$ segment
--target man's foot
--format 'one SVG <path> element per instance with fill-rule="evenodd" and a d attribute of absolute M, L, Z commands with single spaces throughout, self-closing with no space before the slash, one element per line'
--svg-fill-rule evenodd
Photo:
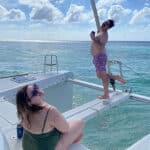
<path fill-rule="evenodd" d="M 122 77 L 118 75 L 117 77 L 116 75 L 116 80 L 122 83 L 123 84 L 127 83 L 126 82 Z"/>
<path fill-rule="evenodd" d="M 103 95 L 102 96 L 98 96 L 99 99 L 109 99 L 109 96 Z"/>

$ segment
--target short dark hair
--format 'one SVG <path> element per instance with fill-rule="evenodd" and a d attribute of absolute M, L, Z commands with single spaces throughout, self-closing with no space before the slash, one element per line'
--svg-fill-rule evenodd
<path fill-rule="evenodd" d="M 115 26 L 114 20 L 110 19 L 108 19 L 109 23 L 109 28 L 111 28 Z"/>

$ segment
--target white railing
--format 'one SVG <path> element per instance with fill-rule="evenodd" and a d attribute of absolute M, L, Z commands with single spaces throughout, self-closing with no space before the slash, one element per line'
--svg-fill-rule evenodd
<path fill-rule="evenodd" d="M 46 66 L 49 66 L 51 71 L 52 71 L 52 67 L 55 66 L 57 70 L 57 74 L 58 72 L 58 60 L 56 55 L 45 55 L 44 58 L 44 74 L 46 71 Z"/>
<path fill-rule="evenodd" d="M 81 80 L 75 79 L 68 79 L 68 81 L 73 83 L 74 84 L 75 84 L 86 87 L 97 90 L 103 90 L 103 86 L 96 84 Z M 136 99 L 135 100 L 143 102 L 150 103 L 150 97 L 149 97 L 142 95 L 132 93 L 131 92 L 129 97 L 132 99 Z M 113 91 L 113 89 L 111 88 L 109 88 L 109 91 Z M 117 92 L 121 92 L 121 90 L 116 90 Z M 130 93 L 130 88 L 129 91 Z"/>

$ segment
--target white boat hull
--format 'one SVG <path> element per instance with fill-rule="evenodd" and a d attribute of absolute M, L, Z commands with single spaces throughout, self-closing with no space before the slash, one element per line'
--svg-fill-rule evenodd
<path fill-rule="evenodd" d="M 142 139 L 138 141 L 130 147 L 127 149 L 125 150 L 150 150 L 150 134 L 149 134 L 143 138 Z"/>
<path fill-rule="evenodd" d="M 149 103 L 149 98 L 129 93 L 118 90 L 110 94 L 110 99 L 108 100 L 109 104 L 105 104 L 98 99 L 91 101 L 76 108 L 72 109 L 73 86 L 73 84 L 77 84 L 98 90 L 104 89 L 98 85 L 79 80 L 71 79 L 73 76 L 73 74 L 69 72 L 58 72 L 60 73 L 44 74 L 36 74 L 28 75 L 24 77 L 16 77 L 16 80 L 9 78 L 1 79 L 0 82 L 0 136 L 0 140 L 1 150 L 22 150 L 21 141 L 16 138 L 16 127 L 18 120 L 16 111 L 15 100 L 15 95 L 18 88 L 27 84 L 31 84 L 36 83 L 44 89 L 46 95 L 45 99 L 49 99 L 53 101 L 47 101 L 60 109 L 67 120 L 82 118 L 83 120 L 87 121 L 93 118 L 98 114 L 123 101 L 127 99 L 131 96 L 137 97 L 145 100 Z M 150 134 L 148 136 L 132 146 L 128 150 L 150 150 Z M 70 146 L 69 150 L 90 150 L 79 143 L 78 144 L 74 144 Z M 32 79 L 33 76 L 33 81 Z"/>

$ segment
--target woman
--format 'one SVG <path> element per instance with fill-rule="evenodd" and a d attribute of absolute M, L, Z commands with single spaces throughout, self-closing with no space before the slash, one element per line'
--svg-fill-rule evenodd
<path fill-rule="evenodd" d="M 44 91 L 39 88 L 36 84 L 32 85 L 27 85 L 23 87 L 17 92 L 16 99 L 17 110 L 18 116 L 24 129 L 24 134 L 22 142 L 23 150 L 67 150 L 69 145 L 73 143 L 77 142 L 81 139 L 82 135 L 82 130 L 84 126 L 84 124 L 82 120 L 77 120 L 69 122 L 67 122 L 61 113 L 54 106 L 50 105 L 43 100 L 44 95 Z"/>

